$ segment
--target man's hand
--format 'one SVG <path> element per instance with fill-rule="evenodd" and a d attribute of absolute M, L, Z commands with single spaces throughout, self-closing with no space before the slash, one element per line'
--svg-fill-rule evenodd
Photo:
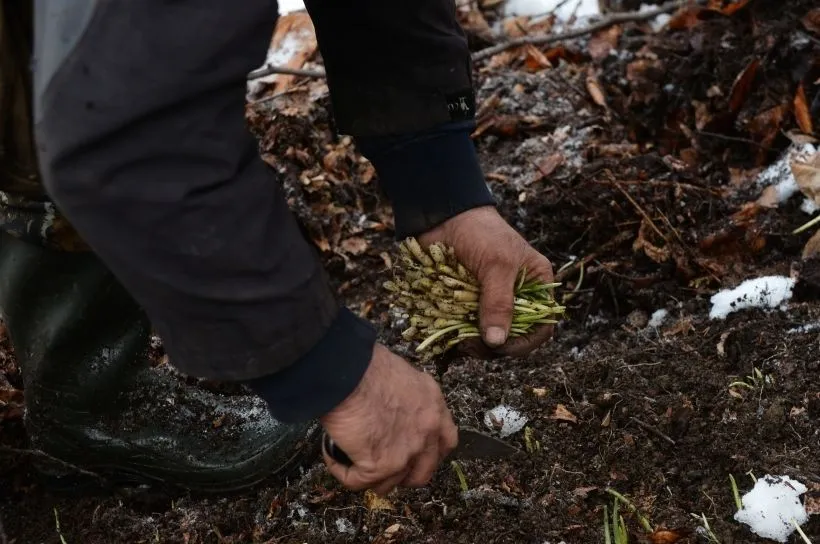
<path fill-rule="evenodd" d="M 525 267 L 528 278 L 538 277 L 548 282 L 553 282 L 553 270 L 550 261 L 529 245 L 498 213 L 494 207 L 480 207 L 461 213 L 419 237 L 419 242 L 426 246 L 436 242 L 443 242 L 453 247 L 458 259 L 474 275 L 481 285 L 480 304 L 480 324 L 483 341 L 465 341 L 458 345 L 462 350 L 474 356 L 487 358 L 500 355 L 522 356 L 527 354 L 552 336 L 554 328 L 550 325 L 540 327 L 528 336 L 508 340 L 512 319 L 514 286 L 520 270 Z"/>
<path fill-rule="evenodd" d="M 444 457 L 456 447 L 458 440 L 457 430 L 440 388 L 432 377 L 415 369 L 402 358 L 392 353 L 384 346 L 377 344 L 367 371 L 355 391 L 337 407 L 320 419 L 324 429 L 353 462 L 353 467 L 347 467 L 336 462 L 325 454 L 325 461 L 331 474 L 350 490 L 371 489 L 384 496 L 397 486 L 422 487 L 428 482 Z"/>

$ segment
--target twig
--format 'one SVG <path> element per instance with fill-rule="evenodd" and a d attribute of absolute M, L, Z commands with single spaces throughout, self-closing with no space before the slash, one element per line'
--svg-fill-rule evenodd
<path fill-rule="evenodd" d="M 601 30 L 620 23 L 646 21 L 659 15 L 671 12 L 685 5 L 687 0 L 674 0 L 650 10 L 617 13 L 602 19 L 596 23 L 580 29 L 557 34 L 535 35 L 518 38 L 486 48 L 477 52 L 472 55 L 472 62 L 480 62 L 508 49 L 525 45 L 542 45 L 575 38 Z M 249 73 L 247 79 L 253 80 L 275 74 L 294 75 L 319 79 L 326 77 L 326 72 L 317 70 L 297 69 L 272 65 L 267 65 Z"/>
<path fill-rule="evenodd" d="M 625 196 L 636 209 L 641 216 L 646 219 L 649 224 L 652 228 L 664 241 L 669 242 L 668 238 L 663 234 L 655 224 L 647 213 L 616 181 L 615 185 L 618 190 Z"/>
<path fill-rule="evenodd" d="M 38 449 L 23 449 L 4 446 L 0 446 L 0 454 L 26 455 L 46 460 L 57 464 L 72 471 L 101 480 L 106 480 L 103 476 L 94 472 L 86 470 L 73 464 L 69 463 Z"/>
<path fill-rule="evenodd" d="M 300 76 L 319 79 L 327 77 L 324 71 L 292 68 L 282 66 L 266 65 L 265 66 L 249 73 L 247 78 L 249 81 L 276 74 L 280 74 Z"/>
<path fill-rule="evenodd" d="M 671 12 L 685 5 L 687 1 L 681 0 L 676 0 L 666 3 L 654 9 L 638 12 L 639 11 L 617 13 L 605 18 L 598 22 L 583 28 L 563 33 L 522 37 L 481 50 L 472 55 L 472 61 L 478 62 L 491 57 L 510 48 L 526 45 L 543 45 L 559 41 L 576 38 L 621 23 L 642 21 L 654 18 L 658 15 Z"/>
<path fill-rule="evenodd" d="M 653 434 L 667 442 L 671 445 L 676 445 L 676 441 L 671 438 L 656 428 L 652 426 L 633 416 L 631 416 L 630 419 L 639 426 L 645 430 Z"/>

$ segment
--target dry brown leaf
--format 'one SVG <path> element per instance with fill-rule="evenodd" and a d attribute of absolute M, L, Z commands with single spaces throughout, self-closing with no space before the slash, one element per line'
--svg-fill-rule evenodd
<path fill-rule="evenodd" d="M 731 16 L 739 11 L 745 7 L 751 0 L 740 0 L 736 2 L 730 3 L 721 9 L 720 12 L 724 15 Z"/>
<path fill-rule="evenodd" d="M 604 93 L 596 76 L 592 70 L 589 70 L 586 78 L 586 87 L 593 101 L 598 105 L 605 108 L 607 107 L 606 99 Z"/>
<path fill-rule="evenodd" d="M 754 58 L 737 77 L 734 82 L 730 93 L 729 106 L 730 111 L 734 114 L 738 113 L 745 102 L 750 92 L 760 66 L 760 61 Z"/>
<path fill-rule="evenodd" d="M 649 537 L 649 542 L 652 544 L 674 544 L 687 537 L 692 533 L 685 529 L 668 530 L 660 529 L 653 532 Z"/>
<path fill-rule="evenodd" d="M 593 491 L 599 489 L 595 486 L 587 486 L 583 487 L 579 487 L 573 490 L 572 494 L 580 498 L 585 498 Z"/>
<path fill-rule="evenodd" d="M 675 325 L 668 328 L 663 331 L 663 336 L 667 337 L 674 336 L 678 334 L 687 334 L 693 330 L 694 330 L 692 319 L 689 317 L 680 319 Z"/>
<path fill-rule="evenodd" d="M 804 500 L 804 504 L 806 511 L 810 516 L 820 514 L 820 494 L 815 492 L 811 494 L 806 496 Z"/>
<path fill-rule="evenodd" d="M 808 198 L 813 200 L 815 204 L 820 205 L 820 151 L 818 151 L 804 161 L 795 160 L 790 163 L 791 171 L 801 192 Z"/>
<path fill-rule="evenodd" d="M 526 69 L 532 72 L 537 72 L 553 66 L 545 55 L 538 48 L 533 45 L 527 45 L 524 49 L 525 56 L 524 63 Z"/>
<path fill-rule="evenodd" d="M 574 423 L 577 423 L 577 417 L 568 410 L 564 404 L 558 404 L 552 417 L 550 418 L 552 419 Z"/>
<path fill-rule="evenodd" d="M 778 207 L 780 202 L 780 197 L 778 187 L 774 185 L 770 185 L 763 190 L 756 202 L 759 206 L 766 208 L 773 209 Z"/>
<path fill-rule="evenodd" d="M 801 21 L 804 27 L 808 30 L 817 34 L 820 34 L 820 7 L 811 10 L 803 17 Z"/>
<path fill-rule="evenodd" d="M 803 249 L 802 254 L 802 260 L 808 260 L 820 256 L 820 228 L 814 234 L 807 242 Z"/>
<path fill-rule="evenodd" d="M 392 502 L 383 497 L 381 497 L 371 490 L 367 490 L 364 495 L 364 503 L 366 508 L 371 511 L 379 511 L 394 510 L 395 508 Z"/>
<path fill-rule="evenodd" d="M 344 252 L 353 255 L 359 255 L 365 252 L 369 246 L 368 242 L 363 238 L 354 236 L 346 239 L 341 242 L 340 247 Z"/>
<path fill-rule="evenodd" d="M 541 398 L 545 397 L 548 393 L 548 389 L 544 388 L 532 388 L 532 392 L 535 397 Z"/>
<path fill-rule="evenodd" d="M 701 23 L 698 15 L 703 9 L 696 6 L 690 6 L 681 9 L 676 13 L 672 17 L 667 24 L 667 27 L 671 30 L 688 30 Z"/>
<path fill-rule="evenodd" d="M 617 47 L 622 31 L 620 26 L 616 25 L 606 29 L 602 30 L 592 35 L 588 44 L 588 50 L 592 59 L 597 61 L 605 58 L 609 55 L 611 51 Z"/>
<path fill-rule="evenodd" d="M 654 232 L 654 230 L 646 219 L 643 219 L 636 238 L 633 244 L 633 251 L 637 252 L 642 251 L 653 261 L 660 264 L 669 261 L 671 255 L 671 250 L 667 247 L 660 248 L 648 240 L 647 236 L 649 232 Z"/>
<path fill-rule="evenodd" d="M 530 23 L 530 18 L 525 16 L 519 16 L 515 17 L 510 17 L 503 20 L 502 25 L 502 32 L 509 38 L 520 38 L 530 33 L 529 27 Z"/>
<path fill-rule="evenodd" d="M 536 162 L 536 166 L 540 174 L 541 175 L 532 181 L 537 181 L 549 177 L 564 161 L 564 156 L 560 153 L 555 153 L 541 160 Z"/>
<path fill-rule="evenodd" d="M 805 134 L 813 134 L 813 127 L 812 120 L 803 84 L 801 83 L 798 88 L 793 101 L 795 117 L 799 127 Z"/>

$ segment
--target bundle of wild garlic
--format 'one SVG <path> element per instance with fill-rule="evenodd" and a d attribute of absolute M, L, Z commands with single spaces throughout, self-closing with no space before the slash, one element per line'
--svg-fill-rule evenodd
<path fill-rule="evenodd" d="M 394 270 L 394 280 L 385 282 L 384 287 L 392 293 L 394 304 L 403 311 L 402 317 L 409 319 L 409 327 L 401 334 L 406 341 L 420 341 L 415 351 L 423 353 L 423 358 L 427 359 L 444 352 L 465 339 L 479 337 L 479 300 L 480 288 L 478 282 L 462 264 L 458 262 L 453 249 L 442 244 L 433 244 L 425 251 L 415 238 L 407 238 L 400 246 L 400 259 Z M 526 270 L 521 270 L 514 291 L 514 311 L 510 333 L 512 337 L 526 335 L 539 325 L 557 323 L 556 319 L 563 315 L 565 308 L 557 303 L 552 292 L 560 283 L 549 283 L 536 279 L 526 279 Z"/>

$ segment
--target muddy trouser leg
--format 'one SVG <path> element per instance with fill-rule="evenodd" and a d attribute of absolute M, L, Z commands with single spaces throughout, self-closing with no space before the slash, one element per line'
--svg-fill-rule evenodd
<path fill-rule="evenodd" d="M 143 310 L 88 247 L 45 195 L 38 173 L 32 137 L 29 70 L 31 5 L 23 0 L 0 0 L 0 125 L 3 137 L 0 176 L 0 308 L 23 373 L 27 424 L 31 445 L 61 460 L 101 474 L 102 481 L 157 482 L 206 491 L 242 489 L 287 468 L 302 450 L 312 425 L 283 426 L 271 418 L 262 400 L 250 395 L 221 396 L 187 384 L 166 365 L 152 369 L 148 355 L 151 326 Z M 54 481 L 76 488 L 79 474 L 59 463 L 40 467 Z"/>

